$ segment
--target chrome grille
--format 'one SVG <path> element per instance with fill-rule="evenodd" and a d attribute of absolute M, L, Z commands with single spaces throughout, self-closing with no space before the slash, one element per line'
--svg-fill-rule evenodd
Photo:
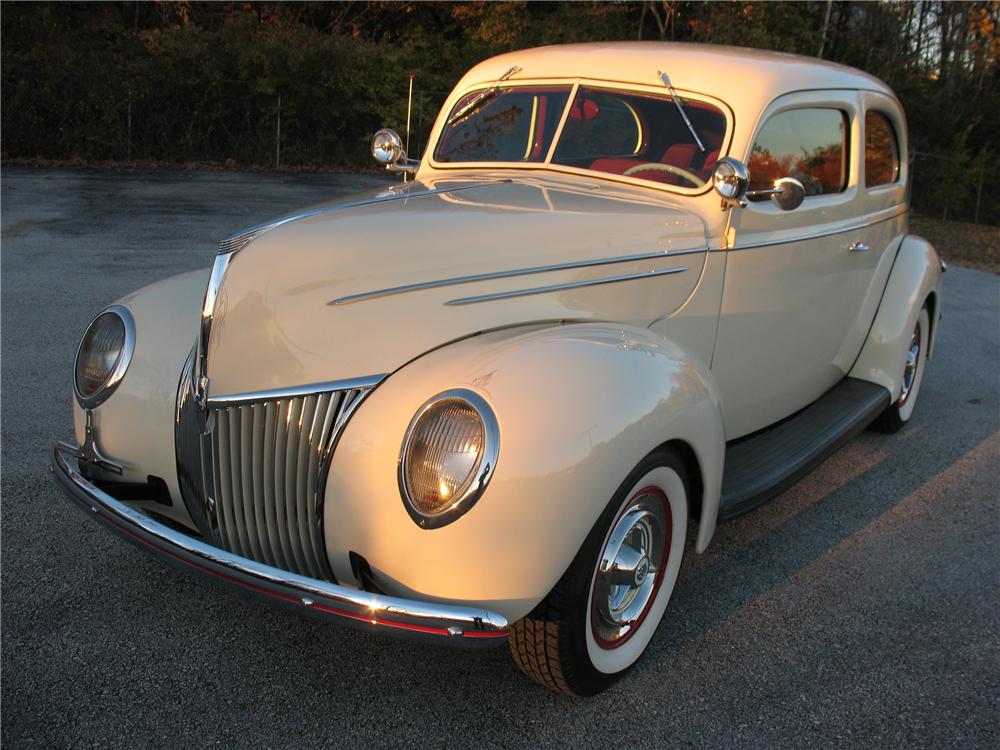
<path fill-rule="evenodd" d="M 324 458 L 346 415 L 363 392 L 357 389 L 215 409 L 215 427 L 209 434 L 214 470 L 215 518 L 223 546 L 232 552 L 287 570 L 319 578 L 329 577 L 319 512 L 322 506 L 320 472 L 326 469 Z"/>
<path fill-rule="evenodd" d="M 368 385 L 279 397 L 273 393 L 241 396 L 239 401 L 209 407 L 207 414 L 200 413 L 193 392 L 191 357 L 182 379 L 178 399 L 177 434 L 178 475 L 185 504 L 204 535 L 210 536 L 213 543 L 236 554 L 309 577 L 334 580 L 326 555 L 322 523 L 322 512 L 328 466 L 337 440 L 351 414 L 372 387 Z"/>

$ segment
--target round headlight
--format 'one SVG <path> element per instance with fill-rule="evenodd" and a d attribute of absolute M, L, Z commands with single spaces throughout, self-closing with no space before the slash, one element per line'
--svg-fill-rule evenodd
<path fill-rule="evenodd" d="M 135 340 L 135 326 L 131 313 L 124 306 L 114 305 L 101 313 L 93 320 L 85 333 L 78 349 L 75 366 L 74 386 L 77 399 L 81 406 L 87 409 L 93 408 L 109 397 L 123 377 L 132 357 Z"/>
<path fill-rule="evenodd" d="M 403 443 L 399 465 L 399 483 L 405 506 L 413 519 L 422 527 L 433 528 L 452 522 L 469 509 L 481 495 L 492 476 L 499 450 L 499 430 L 493 411 L 481 396 L 469 390 L 457 389 L 439 394 L 424 404 L 411 421 Z"/>

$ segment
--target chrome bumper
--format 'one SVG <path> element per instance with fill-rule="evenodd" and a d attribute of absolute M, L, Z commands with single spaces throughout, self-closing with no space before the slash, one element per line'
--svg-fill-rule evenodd
<path fill-rule="evenodd" d="M 416 601 L 380 595 L 302 576 L 238 556 L 176 531 L 118 500 L 95 486 L 79 473 L 76 455 L 67 446 L 55 445 L 50 466 L 60 484 L 76 504 L 128 540 L 178 566 L 199 572 L 280 605 L 288 606 L 309 615 L 372 632 L 383 633 L 427 641 L 470 647 L 504 644 L 509 632 L 508 622 L 503 616 L 484 609 Z"/>

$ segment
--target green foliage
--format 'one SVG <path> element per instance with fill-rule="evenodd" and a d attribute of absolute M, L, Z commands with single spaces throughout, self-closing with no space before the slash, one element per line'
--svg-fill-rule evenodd
<path fill-rule="evenodd" d="M 279 115 L 281 164 L 355 168 L 370 166 L 366 149 L 369 135 L 380 126 L 405 127 L 408 74 L 415 75 L 411 152 L 419 156 L 439 106 L 462 73 L 475 62 L 501 52 L 545 44 L 618 39 L 671 40 L 758 47 L 823 57 L 867 70 L 891 84 L 905 106 L 915 152 L 914 206 L 930 214 L 972 220 L 982 175 L 980 221 L 1000 222 L 1000 143 L 1000 36 L 997 32 L 1000 2 L 758 2 L 424 2 L 370 2 L 235 2 L 3 3 L 0 52 L 3 100 L 1 113 L 4 157 L 100 160 L 208 161 L 263 165 L 275 163 Z"/>

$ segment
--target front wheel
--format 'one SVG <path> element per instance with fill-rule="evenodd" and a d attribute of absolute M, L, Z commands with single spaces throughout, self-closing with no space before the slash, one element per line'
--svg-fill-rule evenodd
<path fill-rule="evenodd" d="M 919 392 L 926 363 L 926 354 L 928 347 L 930 332 L 930 317 L 926 304 L 920 311 L 904 360 L 902 370 L 901 391 L 899 399 L 887 408 L 870 426 L 875 432 L 893 433 L 899 431 L 909 420 L 913 412 Z"/>
<path fill-rule="evenodd" d="M 568 570 L 547 597 L 511 629 L 510 646 L 515 662 L 527 675 L 553 690 L 575 696 L 593 695 L 607 688 L 635 664 L 651 639 L 665 611 L 676 582 L 683 556 L 688 516 L 688 481 L 683 463 L 674 451 L 660 448 L 645 458 L 626 478 L 591 531 Z"/>

